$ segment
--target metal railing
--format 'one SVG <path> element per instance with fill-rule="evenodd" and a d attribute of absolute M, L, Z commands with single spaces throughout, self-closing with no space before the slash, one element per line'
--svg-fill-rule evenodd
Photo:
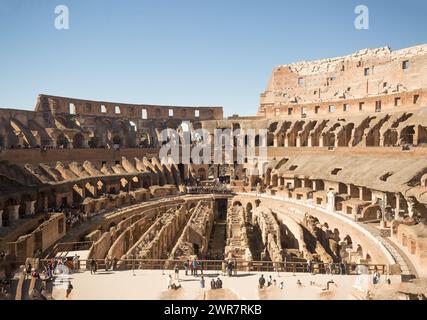
<path fill-rule="evenodd" d="M 312 262 L 310 265 L 304 262 L 282 262 L 260 261 L 236 261 L 232 269 L 241 272 L 276 272 L 299 273 L 356 275 L 362 273 L 367 273 L 371 274 L 376 271 L 383 275 L 388 274 L 389 270 L 388 266 L 383 264 L 349 264 Z M 185 265 L 186 261 L 180 260 L 144 259 L 125 259 L 107 262 L 103 259 L 98 259 L 95 266 L 97 270 L 105 269 L 108 262 L 108 270 L 167 270 L 172 271 L 177 265 L 180 271 L 185 270 Z M 207 271 L 226 272 L 226 262 L 219 260 L 198 260 L 197 269 L 200 272 Z M 91 259 L 87 260 L 80 260 L 77 269 L 80 270 L 80 266 L 87 266 L 81 269 L 91 270 Z M 51 259 L 40 260 L 40 268 L 52 261 Z M 66 263 L 70 268 L 74 268 L 71 256 Z M 188 272 L 192 268 L 188 265 Z"/>

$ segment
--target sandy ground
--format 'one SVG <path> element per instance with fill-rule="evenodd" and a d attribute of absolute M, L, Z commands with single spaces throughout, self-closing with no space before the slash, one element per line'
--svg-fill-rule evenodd
<path fill-rule="evenodd" d="M 263 273 L 266 279 L 271 275 L 277 283 L 284 282 L 284 289 L 282 290 L 277 287 L 272 287 L 262 290 L 258 290 L 258 280 L 261 274 L 239 274 L 233 277 L 226 277 L 214 272 L 205 273 L 206 289 L 200 288 L 199 277 L 180 275 L 180 281 L 181 289 L 175 290 L 167 290 L 167 279 L 170 272 L 163 273 L 159 270 L 150 271 L 144 270 L 136 270 L 134 276 L 132 271 L 102 272 L 92 275 L 88 272 L 70 274 L 70 279 L 73 289 L 68 299 L 75 300 L 156 300 L 160 299 L 169 300 L 198 300 L 202 299 L 213 300 L 303 300 L 351 300 L 356 298 L 353 294 L 355 287 L 360 286 L 361 280 L 356 276 L 318 275 L 283 273 Z M 392 286 L 385 284 L 386 278 L 383 276 L 379 285 L 373 287 L 370 276 L 366 276 L 362 282 L 363 289 L 368 288 L 375 293 L 375 288 L 385 287 L 389 290 L 395 290 L 400 284 L 400 276 L 391 276 Z M 210 290 L 210 280 L 219 276 L 223 282 L 223 290 Z M 53 293 L 53 299 L 66 299 L 64 286 L 55 286 Z M 330 291 L 325 291 L 326 283 L 331 280 L 335 283 L 330 286 Z M 300 279 L 301 285 L 296 283 Z"/>

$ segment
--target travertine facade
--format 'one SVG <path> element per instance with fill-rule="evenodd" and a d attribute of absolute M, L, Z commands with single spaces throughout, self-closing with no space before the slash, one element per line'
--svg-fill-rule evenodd
<path fill-rule="evenodd" d="M 51 253 L 51 245 L 68 241 L 89 241 L 88 258 L 163 259 L 170 265 L 188 259 L 236 259 L 247 270 L 261 260 L 279 263 L 303 264 L 314 260 L 318 265 L 340 263 L 387 266 L 390 273 L 426 275 L 427 163 L 427 45 L 395 51 L 386 48 L 363 50 L 345 57 L 292 64 L 275 68 L 266 90 L 262 95 L 257 117 L 223 117 L 222 107 L 178 107 L 122 104 L 39 95 L 34 112 L 0 108 L 0 247 L 20 263 L 40 250 L 45 256 Z M 215 129 L 267 129 L 267 142 L 255 137 L 255 147 L 267 147 L 267 158 L 242 164 L 218 165 L 213 163 L 185 164 L 158 158 L 160 131 L 165 128 L 176 129 L 182 142 L 184 132 L 189 132 L 195 144 L 194 130 L 204 128 L 213 135 Z M 66 220 L 64 229 L 59 228 L 61 218 Z M 79 227 L 72 229 L 77 215 Z M 267 161 L 265 173 L 259 169 Z M 216 179 L 227 182 L 219 187 Z M 254 167 L 261 175 L 254 175 Z"/>

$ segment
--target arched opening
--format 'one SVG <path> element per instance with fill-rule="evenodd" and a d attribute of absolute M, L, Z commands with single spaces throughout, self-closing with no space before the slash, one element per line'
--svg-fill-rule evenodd
<path fill-rule="evenodd" d="M 88 146 L 91 148 L 98 148 L 99 143 L 99 139 L 98 138 L 94 136 L 95 137 L 90 138 L 90 140 L 88 142 Z"/>
<path fill-rule="evenodd" d="M 207 174 L 205 169 L 203 168 L 199 168 L 198 171 L 198 178 L 203 181 L 203 180 L 207 180 Z"/>
<path fill-rule="evenodd" d="M 73 142 L 73 148 L 78 149 L 84 148 L 84 136 L 80 133 L 78 133 L 74 135 Z"/>
<path fill-rule="evenodd" d="M 237 201 L 233 202 L 232 206 L 234 207 L 237 206 L 242 206 L 242 203 L 240 201 Z"/>
<path fill-rule="evenodd" d="M 253 207 L 251 202 L 247 203 L 246 208 L 246 221 L 247 223 L 251 223 L 252 219 L 252 211 Z"/>
<path fill-rule="evenodd" d="M 121 146 L 122 142 L 122 141 L 121 137 L 117 134 L 113 136 L 112 140 L 113 144 L 117 146 Z"/>
<path fill-rule="evenodd" d="M 397 145 L 398 138 L 398 134 L 396 130 L 392 130 L 388 129 L 384 134 L 384 142 L 383 142 L 385 147 L 388 147 Z"/>
<path fill-rule="evenodd" d="M 144 148 L 146 148 L 150 146 L 150 138 L 148 133 L 147 132 L 143 132 L 142 134 L 141 132 L 140 141 L 140 146 Z"/>
<path fill-rule="evenodd" d="M 60 134 L 57 138 L 56 143 L 57 147 L 62 148 L 68 148 L 69 142 L 67 138 L 66 138 L 64 134 Z"/>
<path fill-rule="evenodd" d="M 414 131 L 414 126 L 410 126 L 405 128 L 404 128 L 401 133 L 401 140 L 402 144 L 406 144 L 413 145 L 414 139 L 415 129 Z"/>

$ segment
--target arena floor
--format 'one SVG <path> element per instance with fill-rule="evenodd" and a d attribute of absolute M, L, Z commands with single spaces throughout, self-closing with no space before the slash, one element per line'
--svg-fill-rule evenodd
<path fill-rule="evenodd" d="M 384 287 L 388 287 L 392 291 L 396 291 L 400 283 L 400 276 L 390 276 L 391 285 L 386 284 L 386 276 L 381 277 L 380 284 L 373 287 L 370 276 L 312 275 L 308 274 L 276 273 L 263 273 L 266 280 L 271 275 L 276 281 L 277 287 L 272 286 L 263 290 L 258 290 L 258 281 L 260 273 L 246 274 L 242 273 L 232 277 L 222 276 L 215 272 L 205 272 L 206 288 L 201 290 L 199 282 L 201 277 L 185 276 L 183 271 L 180 272 L 180 283 L 183 288 L 176 290 L 167 290 L 167 284 L 169 272 L 163 274 L 160 270 L 149 271 L 145 270 L 136 270 L 134 276 L 132 271 L 102 272 L 92 275 L 88 271 L 69 275 L 73 288 L 68 300 L 156 300 L 160 299 L 169 300 L 254 300 L 352 300 L 357 299 L 353 293 L 356 287 L 367 288 L 374 292 Z M 66 299 L 64 286 L 55 286 L 52 297 L 59 300 Z M 223 282 L 223 290 L 210 290 L 210 280 L 219 276 Z M 330 291 L 325 290 L 327 282 L 331 280 L 335 283 L 330 286 Z M 285 289 L 279 290 L 278 286 L 283 280 Z M 301 285 L 296 284 L 300 279 Z"/>

